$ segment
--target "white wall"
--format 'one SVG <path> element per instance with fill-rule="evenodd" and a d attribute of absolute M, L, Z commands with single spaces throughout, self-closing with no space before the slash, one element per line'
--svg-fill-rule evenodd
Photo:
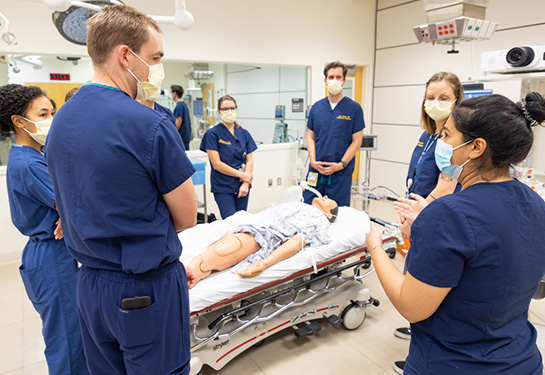
<path fill-rule="evenodd" d="M 372 132 L 379 135 L 377 151 L 372 154 L 371 173 L 371 185 L 386 185 L 401 195 L 405 190 L 404 182 L 411 153 L 422 131 L 419 125 L 420 117 L 419 111 L 425 88 L 425 82 L 437 71 L 451 71 L 457 74 L 463 82 L 467 82 L 483 76 L 480 70 L 480 56 L 483 51 L 506 49 L 516 46 L 531 45 L 543 45 L 545 4 L 542 0 L 527 0 L 518 3 L 508 0 L 492 0 L 486 12 L 486 19 L 499 23 L 499 28 L 489 41 L 463 42 L 456 45 L 459 54 L 447 54 L 450 46 L 417 43 L 412 27 L 427 22 L 422 1 L 392 0 L 378 0 L 377 12 L 376 55 L 374 80 Z M 486 82 L 484 87 L 493 89 L 495 93 L 504 95 L 513 100 L 520 100 L 521 80 L 515 76 L 506 81 Z M 534 163 L 539 163 L 540 170 L 545 168 L 545 160 L 535 159 Z"/>

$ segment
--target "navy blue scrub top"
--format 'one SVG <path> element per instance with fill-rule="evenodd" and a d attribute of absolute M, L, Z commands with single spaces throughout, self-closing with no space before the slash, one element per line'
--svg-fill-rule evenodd
<path fill-rule="evenodd" d="M 545 202 L 540 196 L 517 180 L 496 183 L 481 183 L 470 186 L 460 192 L 437 199 L 424 209 L 412 225 L 411 251 L 407 254 L 407 269 L 412 276 L 428 285 L 452 288 L 436 311 L 427 319 L 411 325 L 412 330 L 409 356 L 404 370 L 406 374 L 432 373 L 437 374 L 528 374 L 541 373 L 541 356 L 536 345 L 536 330 L 527 320 L 529 303 L 545 271 L 545 258 L 543 254 L 545 239 Z"/>
<path fill-rule="evenodd" d="M 7 167 L 7 188 L 12 222 L 23 235 L 31 237 L 36 240 L 54 239 L 54 232 L 59 216 L 55 208 L 55 196 L 45 159 L 42 153 L 31 147 L 14 144 L 10 150 Z"/>
<path fill-rule="evenodd" d="M 85 266 L 101 269 L 120 270 L 130 273 L 142 273 L 179 259 L 182 248 L 163 196 L 184 183 L 193 174 L 194 169 L 185 154 L 181 138 L 170 120 L 163 115 L 137 102 L 124 92 L 116 88 L 94 84 L 87 84 L 56 113 L 45 147 L 45 154 L 57 199 L 57 205 L 63 221 L 63 231 L 68 248 L 72 255 Z"/>
<path fill-rule="evenodd" d="M 168 108 L 159 104 L 160 103 L 154 102 L 154 110 L 155 110 L 160 113 L 165 114 L 174 124 L 175 126 L 175 118 L 173 112 Z"/>
<path fill-rule="evenodd" d="M 189 110 L 185 102 L 181 101 L 176 104 L 174 111 L 174 115 L 175 119 L 179 117 L 182 118 L 182 124 L 179 130 L 178 130 L 183 142 L 186 149 L 189 149 L 189 144 L 191 140 L 191 123 Z"/>
<path fill-rule="evenodd" d="M 365 126 L 362 108 L 358 103 L 347 97 L 343 97 L 333 110 L 327 97 L 316 102 L 312 107 L 310 111 L 307 127 L 314 132 L 315 142 L 316 160 L 324 162 L 340 162 L 346 151 L 352 142 L 352 135 L 364 129 Z M 352 174 L 355 166 L 355 157 L 343 169 L 335 173 L 339 175 L 345 175 Z M 316 172 L 311 166 L 310 171 Z"/>
<path fill-rule="evenodd" d="M 440 173 L 435 161 L 435 151 L 438 135 L 431 135 L 427 132 L 423 132 L 414 150 L 411 158 L 406 181 L 409 193 L 414 193 L 426 198 L 437 185 L 438 180 Z M 412 183 L 409 188 L 409 180 L 412 179 Z"/>
<path fill-rule="evenodd" d="M 423 132 L 414 150 L 411 158 L 406 181 L 406 185 L 409 193 L 414 193 L 426 198 L 433 190 L 437 185 L 440 172 L 436 164 L 435 157 L 435 151 L 437 140 L 441 137 L 437 135 L 431 135 L 427 132 Z M 461 190 L 461 184 L 458 183 L 454 191 L 457 192 Z M 409 180 L 412 179 L 412 183 L 409 188 Z"/>
<path fill-rule="evenodd" d="M 204 134 L 200 147 L 201 151 L 213 150 L 219 152 L 220 160 L 235 169 L 239 170 L 245 162 L 246 155 L 255 151 L 258 148 L 249 132 L 243 128 L 237 128 L 235 125 L 234 136 L 221 122 L 210 129 Z M 211 193 L 238 193 L 241 183 L 239 178 L 223 174 L 215 170 L 210 161 L 211 169 Z"/>

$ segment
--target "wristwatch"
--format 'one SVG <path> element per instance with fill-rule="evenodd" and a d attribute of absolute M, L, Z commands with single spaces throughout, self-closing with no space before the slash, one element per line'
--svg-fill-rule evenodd
<path fill-rule="evenodd" d="M 341 160 L 340 162 L 342 165 L 344 170 L 346 168 L 347 164 L 347 163 Z"/>

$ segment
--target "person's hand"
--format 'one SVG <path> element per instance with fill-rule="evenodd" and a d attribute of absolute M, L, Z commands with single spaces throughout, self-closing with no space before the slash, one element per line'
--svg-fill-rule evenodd
<path fill-rule="evenodd" d="M 403 224 L 399 226 L 399 228 L 401 232 L 403 238 L 409 240 L 410 242 L 411 238 L 411 232 L 412 222 L 408 220 L 405 220 Z"/>
<path fill-rule="evenodd" d="M 321 174 L 325 174 L 325 168 L 326 168 L 328 163 L 326 162 L 317 161 L 315 162 L 311 162 L 311 165 L 313 169 L 314 169 Z"/>
<path fill-rule="evenodd" d="M 424 198 L 419 195 L 411 193 L 410 195 L 411 199 L 400 198 L 395 202 L 393 204 L 399 216 L 403 217 L 410 221 L 411 225 L 418 215 L 428 204 Z"/>
<path fill-rule="evenodd" d="M 59 217 L 55 224 L 56 224 L 56 227 L 54 231 L 54 236 L 56 240 L 59 240 L 63 238 L 63 234 L 62 230 L 61 221 L 60 217 Z"/>
<path fill-rule="evenodd" d="M 238 198 L 241 198 L 247 196 L 249 192 L 249 185 L 248 183 L 244 183 L 240 186 L 238 194 Z"/>
<path fill-rule="evenodd" d="M 253 179 L 253 174 L 250 172 L 242 172 L 241 170 L 241 176 L 240 174 L 239 178 L 241 182 L 245 182 L 249 184 L 251 184 Z"/>
<path fill-rule="evenodd" d="M 244 270 L 240 271 L 237 273 L 239 276 L 246 277 L 251 277 L 259 275 L 259 274 L 265 270 L 266 266 L 264 261 L 259 261 L 254 263 Z"/>
<path fill-rule="evenodd" d="M 184 265 L 187 279 L 188 287 L 190 289 L 191 289 L 195 286 L 198 281 L 197 277 L 196 277 L 191 268 Z"/>
<path fill-rule="evenodd" d="M 330 175 L 334 173 L 343 169 L 343 167 L 341 163 L 329 162 L 323 162 L 324 171 L 323 174 L 326 175 Z"/>
<path fill-rule="evenodd" d="M 382 235 L 374 223 L 370 223 L 370 230 L 368 234 L 367 233 L 366 241 L 367 249 L 371 254 L 373 257 L 373 253 L 379 249 L 383 251 L 382 244 Z"/>

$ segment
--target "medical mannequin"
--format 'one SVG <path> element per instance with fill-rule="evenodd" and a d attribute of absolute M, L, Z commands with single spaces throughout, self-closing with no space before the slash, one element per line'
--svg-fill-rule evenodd
<path fill-rule="evenodd" d="M 261 249 L 260 245 L 253 234 L 245 232 L 239 232 L 225 236 L 211 245 L 205 252 L 193 258 L 187 266 L 192 271 L 195 276 L 196 281 L 189 284 L 189 288 L 193 288 L 197 281 L 208 276 L 213 271 L 220 271 L 237 264 Z M 307 245 L 299 233 L 294 235 L 274 249 L 263 259 L 251 264 L 249 267 L 237 272 L 238 275 L 245 277 L 250 277 L 258 275 L 267 268 L 277 263 L 290 257 Z M 337 202 L 326 197 L 321 198 L 314 198 L 312 205 L 331 222 L 335 220 L 338 209 Z"/>

